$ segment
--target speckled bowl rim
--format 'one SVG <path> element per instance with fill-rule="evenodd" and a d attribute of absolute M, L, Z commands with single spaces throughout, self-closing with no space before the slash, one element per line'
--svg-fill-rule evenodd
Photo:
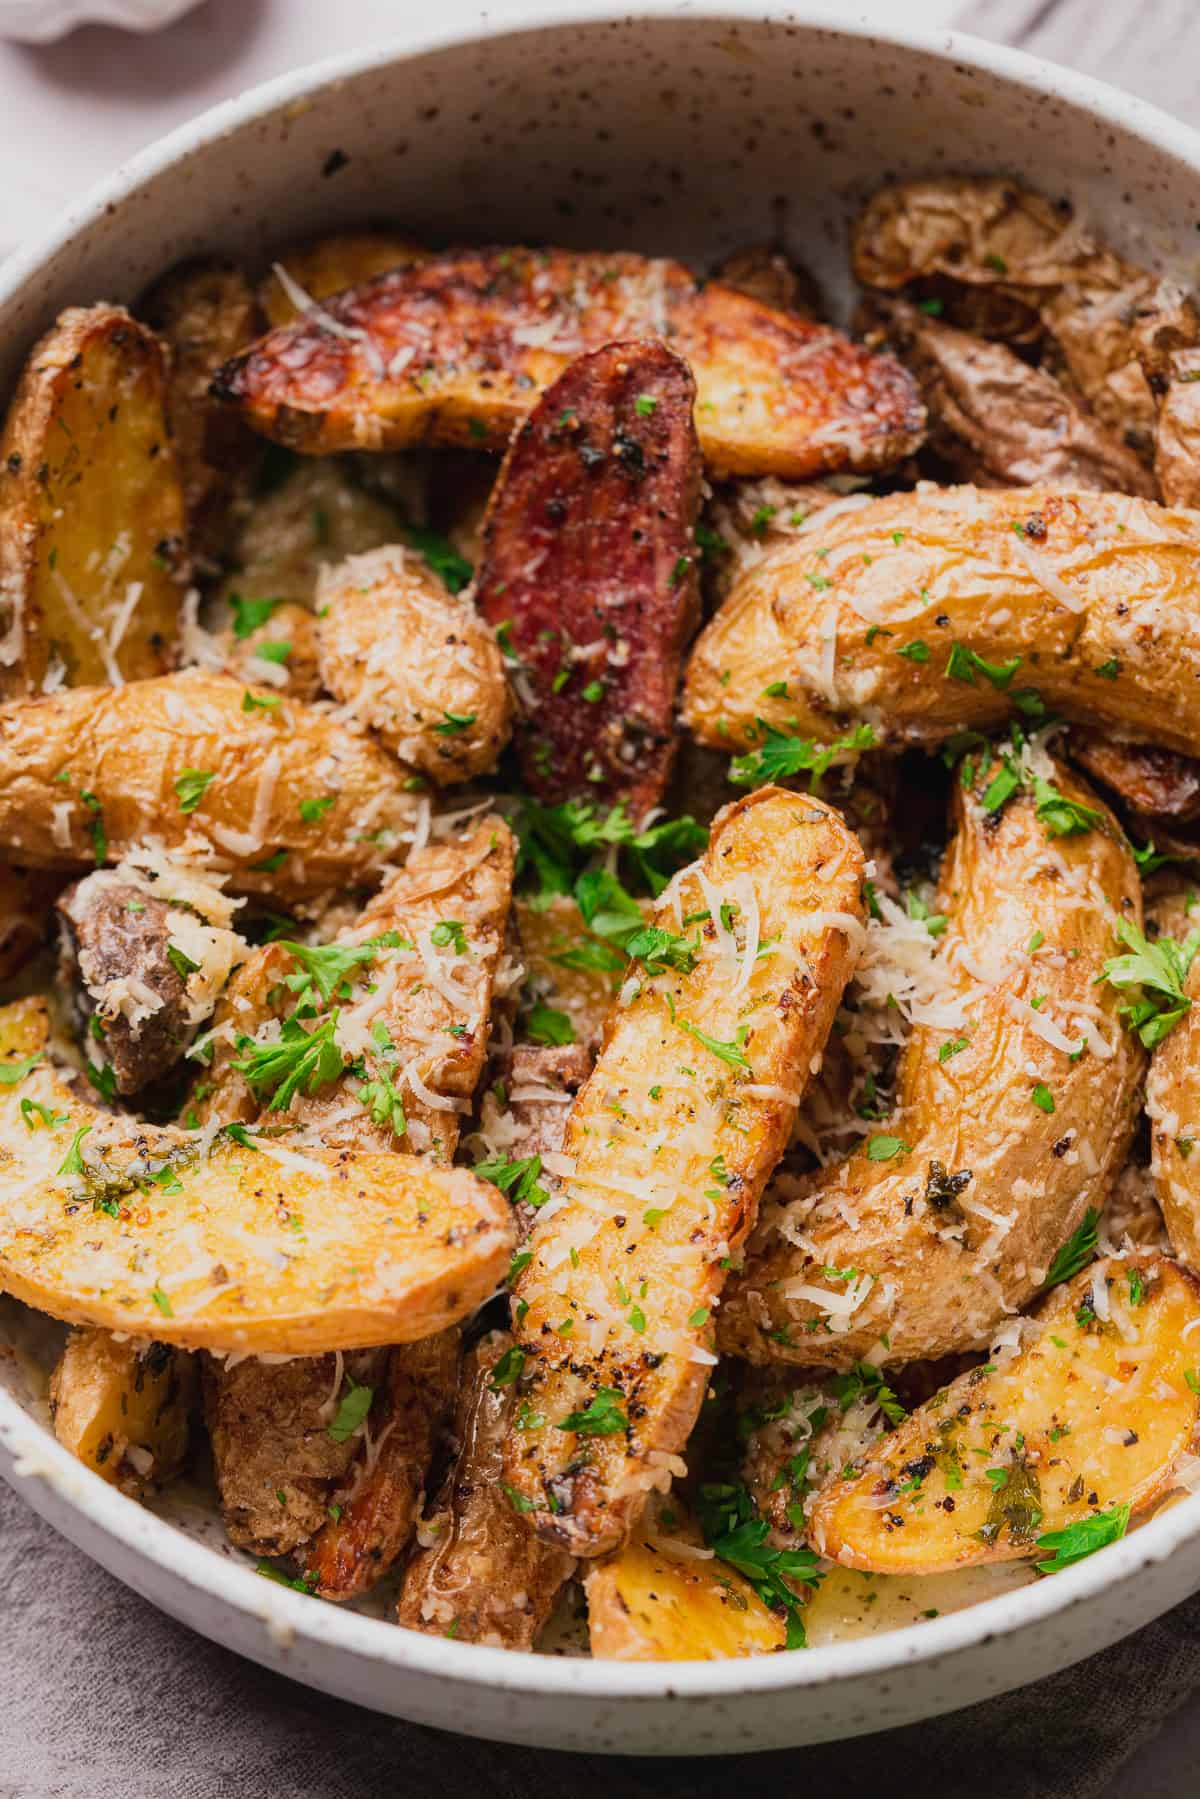
<path fill-rule="evenodd" d="M 640 1664 L 546 1656 L 449 1641 L 317 1602 L 262 1579 L 252 1568 L 194 1540 L 83 1468 L 12 1395 L 0 1389 L 0 1444 L 13 1459 L 9 1477 L 19 1492 L 26 1478 L 43 1478 L 87 1523 L 190 1587 L 261 1623 L 275 1637 L 435 1676 L 462 1687 L 597 1699 L 720 1698 L 815 1688 L 935 1661 L 1057 1616 L 1133 1580 L 1200 1534 L 1200 1494 L 1190 1496 L 1113 1545 L 1058 1575 L 937 1618 L 853 1641 L 745 1660 Z M 603 0 L 531 0 L 496 29 L 405 27 L 394 45 L 345 54 L 288 73 L 219 105 L 140 152 L 79 200 L 41 237 L 0 264 L 0 301 L 18 292 L 62 246 L 94 224 L 147 180 L 256 118 L 261 119 L 329 85 L 419 54 L 582 23 L 682 18 L 708 24 L 762 22 L 791 25 L 914 51 L 991 74 L 1044 98 L 1065 100 L 1200 171 L 1200 133 L 1145 102 L 1083 75 L 958 32 L 887 27 L 866 18 L 836 20 L 823 10 L 747 0 L 692 5 L 683 0 L 648 0 L 629 8 Z"/>

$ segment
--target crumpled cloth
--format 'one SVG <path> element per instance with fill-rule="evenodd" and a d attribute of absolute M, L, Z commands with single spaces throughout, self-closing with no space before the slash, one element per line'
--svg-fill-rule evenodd
<path fill-rule="evenodd" d="M 187 1631 L 122 1586 L 57 1535 L 0 1482 L 0 1799 L 395 1799 L 408 1794 L 437 1799 L 763 1799 L 807 1793 L 835 1799 L 880 1799 L 906 1789 L 922 1789 L 934 1799 L 1096 1799 L 1118 1770 L 1200 1683 L 1200 1595 L 1110 1650 L 1039 1684 L 938 1720 L 840 1744 L 700 1761 L 590 1757 L 464 1739 L 377 1715 L 297 1685 Z"/>

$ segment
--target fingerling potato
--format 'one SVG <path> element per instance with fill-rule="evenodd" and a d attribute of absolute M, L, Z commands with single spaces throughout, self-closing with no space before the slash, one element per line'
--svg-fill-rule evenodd
<path fill-rule="evenodd" d="M 398 449 L 424 443 L 503 451 L 513 431 L 570 359 L 615 341 L 660 336 L 692 367 L 698 390 L 697 426 L 706 463 L 718 472 L 803 476 L 827 469 L 884 467 L 916 446 L 924 420 L 909 377 L 890 358 L 875 356 L 834 331 L 715 283 L 701 289 L 681 264 L 626 254 L 507 248 L 452 251 L 374 278 L 273 332 L 224 366 L 213 389 L 263 434 L 308 453 L 352 449 Z"/>
<path fill-rule="evenodd" d="M 674 966 L 654 975 L 642 964 L 609 1022 L 597 1066 L 571 1109 L 563 1151 L 573 1168 L 551 1216 L 538 1216 L 515 1287 L 524 1397 L 538 1424 L 509 1434 L 505 1477 L 539 1535 L 583 1557 L 617 1548 L 636 1522 L 649 1491 L 665 1480 L 697 1419 L 712 1362 L 712 1316 L 721 1296 L 728 1260 L 751 1227 L 762 1187 L 789 1137 L 798 1104 L 823 1048 L 849 969 L 862 915 L 862 851 L 835 811 L 812 799 L 766 787 L 718 815 L 705 859 L 676 876 L 652 918 Z"/>
<path fill-rule="evenodd" d="M 110 690 L 77 688 L 0 707 L 0 846 L 29 866 L 74 869 L 115 861 L 150 838 L 169 851 L 228 872 L 236 888 L 294 899 L 370 879 L 373 871 L 397 854 L 411 828 L 415 804 L 396 761 L 322 709 L 246 686 L 229 676 L 191 671 Z"/>
<path fill-rule="evenodd" d="M 396 757 L 440 787 L 492 771 L 510 733 L 511 701 L 501 652 L 492 631 L 470 601 L 450 593 L 413 552 L 395 544 L 324 569 L 318 581 L 318 658 L 323 686 Z"/>
<path fill-rule="evenodd" d="M 178 1473 L 186 1456 L 198 1382 L 193 1356 L 158 1342 L 142 1343 L 101 1330 L 83 1329 L 72 1333 L 51 1378 L 48 1400 L 56 1439 L 104 1480 L 136 1495 L 148 1485 L 163 1486 Z"/>
<path fill-rule="evenodd" d="M 548 804 L 575 796 L 626 804 L 638 820 L 663 797 L 675 752 L 675 699 L 684 645 L 698 621 L 694 528 L 700 499 L 701 463 L 692 414 L 696 388 L 687 366 L 661 342 L 612 344 L 575 361 L 553 382 L 514 437 L 489 503 L 476 594 L 481 613 L 504 637 L 519 665 L 517 746 L 525 788 Z"/>
<path fill-rule="evenodd" d="M 765 1208 L 742 1271 L 732 1278 L 717 1322 L 720 1347 L 752 1361 L 846 1368 L 868 1356 L 894 1364 L 987 1347 L 999 1324 L 1035 1297 L 1057 1254 L 1090 1212 L 1097 1213 L 1131 1140 L 1144 1061 L 1140 1045 L 1120 1019 L 1124 995 L 1101 981 L 1122 921 L 1141 928 L 1141 889 L 1131 852 L 1114 822 L 1077 780 L 1051 764 L 1052 784 L 1066 801 L 1091 807 L 1092 827 L 1051 838 L 1033 794 L 1021 791 L 997 815 L 981 803 L 990 780 L 954 792 L 956 832 L 946 856 L 932 915 L 945 922 L 930 969 L 928 1013 L 937 1022 L 912 1026 L 896 1071 L 894 1109 L 848 1158 L 806 1178 Z"/>
<path fill-rule="evenodd" d="M 259 300 L 270 327 L 289 324 L 311 309 L 311 303 L 362 285 L 377 275 L 423 261 L 430 254 L 417 244 L 384 230 L 366 230 L 325 235 L 285 247 L 274 261 L 271 272 L 259 286 Z"/>
<path fill-rule="evenodd" d="M 1179 675 L 1200 662 L 1195 596 L 1200 579 L 1200 519 L 1131 497 L 1042 489 L 986 490 L 921 486 L 836 518 L 749 569 L 700 636 L 688 662 L 683 718 L 702 743 L 746 750 L 763 741 L 766 730 L 826 741 L 856 722 L 869 723 L 879 744 L 934 746 L 962 729 L 986 730 L 1044 707 L 1069 719 L 1191 755 L 1200 754 L 1200 684 Z"/>
<path fill-rule="evenodd" d="M 1200 1399 L 1195 1387 L 1195 1341 L 1186 1334 L 1200 1319 L 1200 1288 L 1193 1276 L 1163 1257 L 1126 1256 L 1097 1261 L 1051 1295 L 1025 1327 L 1021 1346 L 1007 1361 L 964 1373 L 878 1443 L 860 1474 L 823 1490 L 812 1512 L 813 1546 L 843 1565 L 887 1573 L 929 1574 L 986 1562 L 1037 1557 L 1047 1571 L 1122 1535 L 1129 1517 L 1145 1511 L 1169 1489 L 1174 1469 L 1195 1442 Z"/>
<path fill-rule="evenodd" d="M 318 619 L 304 604 L 286 600 L 254 600 L 239 594 L 232 627 L 217 639 L 224 652 L 223 670 L 248 685 L 285 692 L 299 701 L 315 701 L 323 692 L 318 649 Z M 261 623 L 253 622 L 265 613 Z"/>
<path fill-rule="evenodd" d="M 32 352 L 10 406 L 0 450 L 0 698 L 40 692 L 63 683 L 73 686 L 133 680 L 160 674 L 171 666 L 187 574 L 184 498 L 167 418 L 167 363 L 157 338 L 120 307 L 98 305 L 67 310 Z"/>
<path fill-rule="evenodd" d="M 506 1332 L 495 1331 L 480 1340 L 464 1359 L 452 1428 L 457 1451 L 422 1520 L 418 1544 L 404 1572 L 397 1615 L 400 1625 L 430 1634 L 524 1650 L 532 1649 L 575 1565 L 568 1553 L 536 1536 L 513 1507 L 503 1487 L 503 1446 L 519 1408 L 516 1383 L 508 1377 L 513 1341 Z"/>

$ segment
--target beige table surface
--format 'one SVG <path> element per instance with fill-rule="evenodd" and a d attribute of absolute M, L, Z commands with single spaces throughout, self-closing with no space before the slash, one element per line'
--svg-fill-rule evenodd
<path fill-rule="evenodd" d="M 64 200 L 127 156 L 201 110 L 271 76 L 326 55 L 394 38 L 424 0 L 209 0 L 176 25 L 146 38 L 93 26 L 54 45 L 38 49 L 0 44 L 0 255 L 39 229 Z M 907 25 L 952 26 L 1025 48 L 1121 86 L 1200 124 L 1200 0 L 877 0 L 874 5 L 828 2 L 830 17 L 902 18 Z M 1112 1784 L 1102 1799 L 1200 1799 L 1200 1698 L 1199 1694 L 1181 1709 Z M 503 23 L 507 0 L 437 0 L 438 19 Z M 16 1770 L 0 1770 L 0 1793 L 50 1799 L 50 1788 L 25 1784 Z M 911 1768 L 894 1788 L 939 1791 L 936 1771 Z M 96 1606 L 113 1605 L 114 1583 L 96 1571 Z M 47 1710 L 70 1703 L 69 1694 L 46 1692 Z M 9 1636 L 3 1647 L 16 1664 L 22 1645 Z M 179 1628 L 179 1653 L 186 1657 L 191 1637 Z M 243 1793 L 222 1780 L 212 1792 Z M 612 1791 L 618 1797 L 622 1788 L 616 1763 Z M 104 1799 L 124 1799 L 109 1789 Z"/>

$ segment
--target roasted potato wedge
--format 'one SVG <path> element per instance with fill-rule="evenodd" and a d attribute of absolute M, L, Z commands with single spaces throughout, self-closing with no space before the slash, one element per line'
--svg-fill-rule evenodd
<path fill-rule="evenodd" d="M 1101 422 L 1149 461 L 1152 457 L 1156 402 L 1143 365 L 1198 340 L 1198 318 L 1182 290 L 1155 274 L 1124 262 L 1077 225 L 1067 204 L 1056 205 L 1013 181 L 987 177 L 938 177 L 884 187 L 872 198 L 855 228 L 852 251 L 855 273 L 865 285 L 892 291 L 915 282 L 946 307 L 948 320 L 981 333 L 1040 345 Z"/>
<path fill-rule="evenodd" d="M 168 271 L 141 299 L 136 310 L 168 346 L 167 413 L 184 495 L 191 552 L 211 564 L 224 548 L 233 502 L 245 490 L 262 452 L 261 442 L 208 392 L 216 370 L 263 329 L 263 318 L 247 278 L 235 264 L 214 257 L 188 261 Z"/>
<path fill-rule="evenodd" d="M 1155 441 L 1155 473 L 1164 503 L 1173 507 L 1200 508 L 1200 349 L 1181 350 L 1170 358 L 1166 387 L 1158 413 Z"/>
<path fill-rule="evenodd" d="M 167 364 L 157 338 L 120 307 L 100 305 L 66 311 L 32 352 L 8 412 L 0 453 L 0 696 L 37 693 L 53 686 L 119 682 L 163 673 L 171 664 L 187 575 L 184 498 L 167 418 Z"/>
<path fill-rule="evenodd" d="M 388 232 L 368 230 L 327 235 L 291 245 L 280 252 L 259 289 L 259 302 L 270 326 L 276 327 L 290 323 L 312 309 L 310 303 L 361 285 L 376 276 L 398 268 L 408 267 L 427 259 L 429 254 L 419 245 Z"/>
<path fill-rule="evenodd" d="M 824 316 L 820 292 L 815 279 L 807 269 L 796 263 L 776 244 L 760 243 L 732 253 L 714 270 L 714 279 L 726 286 L 748 295 L 774 309 L 792 313 L 816 321 Z"/>
<path fill-rule="evenodd" d="M 1109 788 L 1141 818 L 1161 818 L 1185 822 L 1200 817 L 1200 761 L 1156 746 L 1127 743 L 1098 731 L 1072 730 L 1067 742 L 1068 754 L 1091 776 Z"/>
<path fill-rule="evenodd" d="M 263 434 L 308 453 L 352 449 L 394 449 L 424 443 L 504 450 L 511 434 L 570 359 L 615 341 L 664 335 L 692 369 L 698 388 L 697 426 L 706 463 L 718 472 L 804 476 L 827 469 L 884 467 L 910 451 L 920 439 L 924 417 L 909 377 L 889 358 L 872 355 L 827 326 L 818 326 L 715 283 L 701 289 L 682 265 L 628 254 L 506 248 L 451 252 L 371 280 L 272 333 L 224 366 L 213 388 Z"/>
<path fill-rule="evenodd" d="M 999 726 L 1034 692 L 1056 714 L 1191 755 L 1200 755 L 1200 684 L 1179 679 L 1200 655 L 1195 596 L 1200 575 L 1200 519 L 1134 498 L 1043 489 L 1000 491 L 919 487 L 844 515 L 772 554 L 745 574 L 697 641 L 687 669 L 684 720 L 702 743 L 728 749 L 756 748 L 768 731 L 827 741 L 855 722 L 871 722 L 878 743 L 934 746 L 957 731 Z"/>
<path fill-rule="evenodd" d="M 387 1358 L 386 1404 L 370 1418 L 379 1446 L 377 1457 L 363 1465 L 345 1498 L 336 1499 L 303 1557 L 303 1576 L 321 1597 L 341 1601 L 359 1596 L 387 1571 L 410 1542 L 419 1517 L 425 1482 L 438 1433 L 444 1425 L 454 1403 L 459 1367 L 459 1333 L 456 1329 L 392 1350 Z"/>
<path fill-rule="evenodd" d="M 595 1071 L 572 1107 L 563 1149 L 574 1168 L 552 1217 L 539 1217 L 529 1241 L 529 1262 L 517 1278 L 518 1343 L 527 1363 L 522 1392 L 540 1424 L 509 1433 L 505 1472 L 539 1534 L 580 1556 L 597 1556 L 618 1546 L 635 1524 L 649 1490 L 664 1481 L 696 1420 L 712 1361 L 712 1311 L 720 1300 L 727 1261 L 752 1225 L 762 1187 L 787 1141 L 801 1096 L 819 1059 L 849 970 L 862 916 L 862 851 L 835 812 L 818 801 L 765 787 L 718 816 L 705 859 L 678 875 L 654 912 L 654 925 L 674 938 L 674 969 L 654 976 L 642 964 L 629 1003 L 613 1012 Z M 690 944 L 677 941 L 686 917 L 700 925 Z"/>
<path fill-rule="evenodd" d="M 948 921 L 937 945 L 936 1023 L 912 1028 L 895 1075 L 895 1110 L 852 1156 L 813 1175 L 764 1209 L 743 1270 L 732 1280 L 719 1316 L 720 1346 L 752 1361 L 846 1368 L 867 1356 L 895 1364 L 987 1347 L 1000 1323 L 1035 1297 L 1056 1256 L 1091 1208 L 1096 1213 L 1131 1143 L 1144 1060 L 1140 1044 L 1121 1022 L 1122 993 L 1101 981 L 1119 920 L 1141 927 L 1141 888 L 1132 854 L 1114 821 L 1064 768 L 1049 764 L 1048 773 L 1065 802 L 1088 806 L 1095 827 L 1049 838 L 1034 795 L 1019 792 L 997 817 L 980 803 L 985 783 L 954 795 L 957 830 L 945 859 L 934 912 Z"/>
<path fill-rule="evenodd" d="M 1088 412 L 1051 374 L 1033 368 L 1010 348 L 959 330 L 901 301 L 877 303 L 871 314 L 885 340 L 915 376 L 929 416 L 929 445 L 960 479 L 984 486 L 1020 487 L 1046 484 L 1159 497 L 1154 477 L 1139 456 Z"/>
<path fill-rule="evenodd" d="M 249 952 L 242 937 L 197 908 L 199 884 L 189 879 L 187 907 L 172 904 L 165 891 L 147 891 L 149 883 L 100 869 L 67 889 L 57 901 L 61 945 L 60 972 L 102 1068 L 110 1068 L 116 1094 L 132 1095 L 174 1066 L 191 1042 L 200 1023 L 210 1015 L 232 970 Z M 229 902 L 214 888 L 216 918 L 226 918 Z"/>
<path fill-rule="evenodd" d="M 1173 1252 L 1200 1274 L 1200 1171 L 1192 1162 L 1200 1120 L 1200 964 L 1195 959 L 1200 918 L 1193 893 L 1185 889 L 1163 895 L 1151 909 L 1159 938 L 1170 938 L 1180 945 L 1185 972 L 1178 982 L 1181 1016 L 1153 1051 L 1146 1092 L 1146 1109 L 1151 1122 L 1151 1174 Z"/>
<path fill-rule="evenodd" d="M 234 610 L 235 623 L 219 640 L 224 651 L 223 671 L 254 687 L 268 687 L 301 701 L 315 701 L 323 692 L 318 649 L 318 621 L 314 613 L 301 603 L 285 600 L 259 600 Z M 264 612 L 270 614 L 260 623 L 252 622 Z"/>
<path fill-rule="evenodd" d="M 440 787 L 492 771 L 509 736 L 511 703 L 502 655 L 494 634 L 469 601 L 450 593 L 412 551 L 395 544 L 324 569 L 317 585 L 319 663 L 324 687 L 396 757 Z"/>
<path fill-rule="evenodd" d="M 393 759 L 325 711 L 245 686 L 228 676 L 190 671 L 113 690 L 79 688 L 0 707 L 0 846 L 29 866 L 73 869 L 117 860 L 150 838 L 168 850 L 228 872 L 236 888 L 292 899 L 368 879 L 410 836 L 415 801 L 404 789 L 404 772 Z M 195 808 L 184 811 L 181 800 L 203 783 Z"/>
<path fill-rule="evenodd" d="M 713 1660 L 773 1653 L 786 1647 L 786 1622 L 765 1604 L 750 1583 L 727 1562 L 714 1560 L 703 1544 L 699 1532 L 673 1497 L 669 1509 L 670 1523 L 657 1520 L 658 1502 L 652 1498 L 644 1525 L 616 1554 L 591 1566 L 585 1579 L 590 1646 L 593 1657 L 626 1661 Z"/>
<path fill-rule="evenodd" d="M 1160 1257 L 1129 1256 L 1098 1261 L 1051 1295 L 1028 1324 L 1021 1345 L 1005 1363 L 975 1369 L 954 1381 L 880 1442 L 859 1475 L 824 1489 L 812 1511 L 813 1546 L 843 1565 L 889 1573 L 929 1574 L 979 1563 L 1041 1556 L 1039 1567 L 1062 1564 L 1123 1534 L 1127 1519 L 1147 1509 L 1169 1489 L 1174 1468 L 1195 1443 L 1200 1399 L 1193 1386 L 1196 1349 L 1186 1332 L 1200 1321 L 1200 1283 L 1177 1265 Z"/>
<path fill-rule="evenodd" d="M 100 1330 L 84 1329 L 72 1333 L 50 1380 L 49 1402 L 56 1439 L 102 1478 L 136 1495 L 148 1484 L 163 1485 L 178 1473 L 186 1456 L 198 1382 L 193 1356 L 158 1342 L 141 1343 Z"/>
<path fill-rule="evenodd" d="M 0 1138 L 11 1153 L 0 1170 L 0 1288 L 51 1316 L 189 1348 L 210 1347 L 292 1355 L 421 1339 L 463 1316 L 496 1288 L 516 1235 L 507 1204 L 494 1187 L 461 1169 L 438 1168 L 412 1157 L 345 1151 L 296 1152 L 223 1139 L 203 1151 L 199 1135 L 106 1114 L 80 1102 L 43 1058 L 46 1015 L 19 1003 L 0 1012 L 0 1058 L 11 1078 L 0 1085 Z"/>
<path fill-rule="evenodd" d="M 515 1512 L 503 1490 L 503 1448 L 518 1405 L 516 1385 L 504 1373 L 514 1344 L 506 1332 L 489 1332 L 464 1359 L 452 1433 L 458 1448 L 440 1489 L 427 1510 L 419 1532 L 420 1544 L 405 1569 L 397 1618 L 406 1628 L 514 1649 L 531 1650 L 575 1564 L 570 1555 L 538 1538 Z"/>
<path fill-rule="evenodd" d="M 516 434 L 489 504 L 476 595 L 481 612 L 504 636 L 521 668 L 517 692 L 525 697 L 516 737 L 525 788 L 548 804 L 578 796 L 626 804 L 636 819 L 661 800 L 673 762 L 675 697 L 685 642 L 698 621 L 694 529 L 700 498 L 701 464 L 692 416 L 695 387 L 686 365 L 661 342 L 612 344 L 571 364 L 549 388 Z"/>

